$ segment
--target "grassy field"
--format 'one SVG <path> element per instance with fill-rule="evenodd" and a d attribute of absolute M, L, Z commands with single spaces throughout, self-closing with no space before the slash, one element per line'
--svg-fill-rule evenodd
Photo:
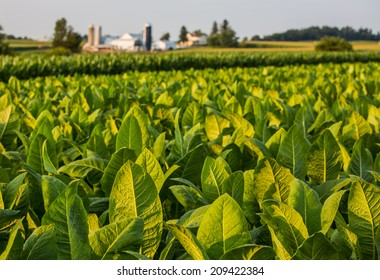
<path fill-rule="evenodd" d="M 5 42 L 9 44 L 13 51 L 17 53 L 26 53 L 24 52 L 31 53 L 42 53 L 47 50 L 51 48 L 51 42 L 44 41 L 26 40 L 5 40 Z"/>
<path fill-rule="evenodd" d="M 303 41 L 299 42 L 283 41 L 249 41 L 246 48 L 224 48 L 202 47 L 198 47 L 175 50 L 179 53 L 195 52 L 200 53 L 227 52 L 287 52 L 310 51 L 314 51 L 315 42 L 307 42 Z M 17 53 L 43 53 L 51 48 L 51 42 L 28 40 L 6 40 L 5 42 L 9 43 L 11 48 Z M 361 51 L 380 51 L 380 43 L 368 41 L 356 41 L 352 42 L 354 50 Z"/>
<path fill-rule="evenodd" d="M 314 51 L 314 47 L 317 42 L 309 42 L 301 41 L 303 42 L 277 41 L 249 41 L 248 45 L 253 46 L 246 48 L 222 48 L 202 47 L 177 50 L 177 52 L 232 52 L 230 51 L 237 52 L 286 52 L 309 51 Z M 352 42 L 354 50 L 363 51 L 380 51 L 380 45 L 378 42 L 362 41 L 356 41 Z"/>

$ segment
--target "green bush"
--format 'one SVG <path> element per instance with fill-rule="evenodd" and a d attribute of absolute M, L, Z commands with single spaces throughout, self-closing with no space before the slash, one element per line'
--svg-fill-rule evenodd
<path fill-rule="evenodd" d="M 71 50 L 63 47 L 55 47 L 57 48 L 53 48 L 46 53 L 49 56 L 70 56 L 72 54 Z"/>
<path fill-rule="evenodd" d="M 315 47 L 316 52 L 317 51 L 352 51 L 353 49 L 352 45 L 348 42 L 342 38 L 336 37 L 323 37 L 320 41 Z"/>
<path fill-rule="evenodd" d="M 12 52 L 11 48 L 10 48 L 8 43 L 4 43 L 0 41 L 0 55 L 8 55 L 12 53 Z"/>

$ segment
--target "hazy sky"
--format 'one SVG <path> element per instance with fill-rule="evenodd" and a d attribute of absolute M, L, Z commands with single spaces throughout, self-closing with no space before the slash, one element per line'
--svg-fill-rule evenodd
<path fill-rule="evenodd" d="M 250 37 L 256 34 L 265 35 L 285 31 L 291 28 L 300 28 L 315 25 L 325 25 L 341 27 L 349 25 L 355 28 L 364 27 L 370 28 L 376 33 L 380 31 L 380 0 L 230 0 L 137 0 L 133 1 L 125 0 L 0 0 L 0 23 L 6 33 L 18 36 L 26 36 L 34 38 L 40 38 L 53 35 L 55 21 L 61 17 L 65 17 L 74 30 L 82 34 L 86 33 L 89 24 L 101 25 L 103 29 L 103 34 L 119 35 L 125 32 L 140 32 L 145 22 L 150 22 L 153 27 L 153 34 L 156 39 L 166 32 L 170 32 L 172 40 L 177 40 L 181 26 L 185 25 L 189 31 L 200 29 L 209 34 L 214 19 L 219 23 L 224 19 L 228 19 L 232 27 L 240 37 Z"/>

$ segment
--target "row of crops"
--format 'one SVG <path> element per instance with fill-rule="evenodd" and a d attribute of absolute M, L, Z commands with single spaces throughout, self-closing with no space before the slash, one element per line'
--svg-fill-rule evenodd
<path fill-rule="evenodd" d="M 4 56 L 0 57 L 0 81 L 6 82 L 13 76 L 22 79 L 27 79 L 35 77 L 42 77 L 54 75 L 68 75 L 81 74 L 96 75 L 105 74 L 110 75 L 123 73 L 127 71 L 163 71 L 197 69 L 203 69 L 210 68 L 214 69 L 237 67 L 278 66 L 309 64 L 315 64 L 332 62 L 337 63 L 352 62 L 380 62 L 380 52 L 348 52 L 344 53 L 308 52 L 302 53 L 199 53 L 181 53 L 148 55 L 146 54 L 119 54 L 107 55 L 103 54 L 97 55 L 79 55 L 67 57 L 54 56 L 50 57 L 35 55 L 8 57 Z"/>
<path fill-rule="evenodd" d="M 13 77 L 0 86 L 0 259 L 290 259 L 380 259 L 380 155 L 380 63 L 357 63 L 317 65 L 154 72 L 128 72 L 122 75 L 105 76 L 43 77 L 21 81 Z"/>

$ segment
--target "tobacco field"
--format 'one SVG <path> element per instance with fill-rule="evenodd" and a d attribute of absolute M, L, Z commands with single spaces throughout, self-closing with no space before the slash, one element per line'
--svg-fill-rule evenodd
<path fill-rule="evenodd" d="M 149 259 L 172 260 L 186 259 L 271 260 L 355 260 L 380 259 L 380 64 L 376 62 L 350 62 L 340 64 L 328 63 L 309 65 L 262 66 L 254 68 L 234 67 L 140 72 L 131 70 L 120 74 L 101 75 L 75 74 L 71 76 L 7 77 L 0 86 L 0 260 L 31 259 L 89 260 L 112 259 Z"/>

